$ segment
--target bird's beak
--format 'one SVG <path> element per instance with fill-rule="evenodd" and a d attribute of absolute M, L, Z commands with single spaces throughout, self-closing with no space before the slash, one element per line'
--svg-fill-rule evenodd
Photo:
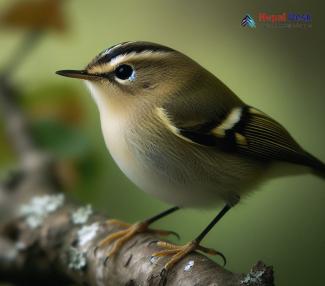
<path fill-rule="evenodd" d="M 85 70 L 59 70 L 61 71 L 57 71 L 56 74 L 67 77 L 80 79 L 89 80 L 93 80 L 98 79 L 101 77 L 98 75 L 94 74 L 90 74 Z"/>

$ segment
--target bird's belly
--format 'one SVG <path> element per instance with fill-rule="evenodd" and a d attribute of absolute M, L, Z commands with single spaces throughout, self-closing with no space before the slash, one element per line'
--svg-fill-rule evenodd
<path fill-rule="evenodd" d="M 199 208 L 214 207 L 217 203 L 226 200 L 222 194 L 231 190 L 222 190 L 222 185 L 217 186 L 215 182 L 205 182 L 199 181 L 189 176 L 184 179 L 183 172 L 171 162 L 162 162 L 164 155 L 156 150 L 155 159 L 149 159 L 139 153 L 138 149 L 129 144 L 123 134 L 121 126 L 111 124 L 102 127 L 106 130 L 103 130 L 106 145 L 111 155 L 118 166 L 129 179 L 142 190 L 170 204 L 185 207 L 194 207 Z"/>

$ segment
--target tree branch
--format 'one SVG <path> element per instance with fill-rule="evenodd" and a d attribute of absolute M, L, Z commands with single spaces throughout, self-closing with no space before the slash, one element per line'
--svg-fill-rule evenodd
<path fill-rule="evenodd" d="M 52 281 L 54 286 L 69 279 L 82 285 L 163 285 L 160 275 L 165 259 L 156 260 L 151 258 L 151 254 L 160 250 L 150 242 L 158 239 L 150 234 L 139 234 L 128 242 L 117 257 L 104 263 L 108 249 L 100 249 L 94 254 L 95 247 L 99 240 L 108 234 L 119 230 L 115 226 L 105 223 L 107 218 L 98 214 L 91 214 L 91 209 L 87 207 L 81 208 L 65 199 L 62 194 L 53 194 L 54 189 L 53 180 L 50 176 L 51 164 L 45 160 L 40 160 L 41 164 L 32 171 L 22 171 L 19 178 L 12 178 L 13 181 L 1 187 L 1 193 L 7 198 L 0 201 L 0 208 L 5 208 L 16 211 L 5 214 L 5 224 L 0 231 L 0 279 L 18 283 L 24 285 L 24 281 L 35 284 Z M 220 285 L 224 286 L 237 285 L 272 285 L 272 268 L 266 266 L 262 263 L 258 263 L 248 275 L 231 273 L 206 257 L 197 253 L 193 253 L 181 261 L 167 277 L 167 285 Z M 35 189 L 41 194 L 44 190 L 44 195 L 35 196 Z M 50 172 L 44 177 L 44 167 Z"/>

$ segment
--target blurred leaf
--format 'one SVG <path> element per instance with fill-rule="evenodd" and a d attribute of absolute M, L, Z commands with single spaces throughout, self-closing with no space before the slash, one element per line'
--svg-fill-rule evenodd
<path fill-rule="evenodd" d="M 86 111 L 80 99 L 83 95 L 79 90 L 69 86 L 53 84 L 40 84 L 37 88 L 24 94 L 22 98 L 24 106 L 30 117 L 36 120 L 41 120 L 50 118 L 65 122 L 70 125 L 81 126 Z"/>
<path fill-rule="evenodd" d="M 75 128 L 65 124 L 59 121 L 48 119 L 34 122 L 32 126 L 33 133 L 37 142 L 44 148 L 49 150 L 55 154 L 61 157 L 75 158 L 80 157 L 86 153 L 89 146 L 86 136 L 79 130 Z"/>
<path fill-rule="evenodd" d="M 66 31 L 66 22 L 64 18 L 62 8 L 63 0 L 25 0 L 23 1 L 16 1 L 11 5 L 7 11 L 0 16 L 0 24 L 7 27 L 26 28 L 35 30 L 52 29 L 58 31 Z"/>

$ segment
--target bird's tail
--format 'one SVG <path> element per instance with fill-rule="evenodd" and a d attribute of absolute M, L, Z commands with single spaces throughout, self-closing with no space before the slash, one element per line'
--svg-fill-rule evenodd
<path fill-rule="evenodd" d="M 307 152 L 306 153 L 305 162 L 306 166 L 310 167 L 311 168 L 313 173 L 319 177 L 323 179 L 325 179 L 325 164 L 320 160 L 311 154 Z"/>

